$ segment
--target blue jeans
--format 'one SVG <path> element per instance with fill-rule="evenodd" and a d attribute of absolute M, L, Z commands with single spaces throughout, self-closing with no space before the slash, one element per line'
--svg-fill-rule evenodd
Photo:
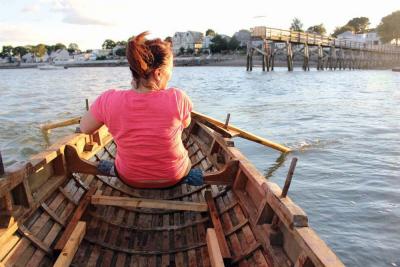
<path fill-rule="evenodd" d="M 185 183 L 194 186 L 200 186 L 204 184 L 203 174 L 202 170 L 198 169 L 191 169 L 188 174 L 184 177 L 182 178 L 181 183 Z M 117 177 L 119 177 L 118 174 L 117 170 L 115 167 L 114 162 L 106 160 L 100 160 L 99 164 L 97 168 L 99 171 L 105 175 Z"/>

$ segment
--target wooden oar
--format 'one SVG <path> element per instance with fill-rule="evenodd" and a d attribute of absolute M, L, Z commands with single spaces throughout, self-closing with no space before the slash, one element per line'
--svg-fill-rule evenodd
<path fill-rule="evenodd" d="M 266 139 L 243 130 L 230 124 L 231 125 L 226 125 L 226 124 L 218 120 L 195 111 L 192 111 L 192 117 L 197 119 L 201 121 L 206 121 L 211 123 L 219 127 L 226 128 L 230 131 L 238 133 L 238 136 L 248 140 L 253 141 L 285 153 L 291 152 L 291 149 L 282 145 L 279 144 Z"/>
<path fill-rule="evenodd" d="M 72 125 L 80 123 L 81 117 L 76 117 L 74 118 L 73 118 L 58 122 L 46 124 L 41 126 L 42 131 L 47 132 L 52 129 L 63 127 Z"/>

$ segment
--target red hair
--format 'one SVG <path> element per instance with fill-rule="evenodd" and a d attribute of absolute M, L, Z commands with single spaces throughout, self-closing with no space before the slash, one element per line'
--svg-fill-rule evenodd
<path fill-rule="evenodd" d="M 151 40 L 147 40 L 145 37 L 150 33 L 146 31 L 132 38 L 128 42 L 127 49 L 126 53 L 132 75 L 138 86 L 141 81 L 146 87 L 147 81 L 151 73 L 156 69 L 161 68 L 167 64 L 168 60 L 172 55 L 172 51 L 170 43 L 171 42 L 163 41 L 159 38 Z"/>

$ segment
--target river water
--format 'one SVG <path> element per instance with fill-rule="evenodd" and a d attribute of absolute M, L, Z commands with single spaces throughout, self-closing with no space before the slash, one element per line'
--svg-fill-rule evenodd
<path fill-rule="evenodd" d="M 400 82 L 400 74 L 389 71 L 315 71 L 305 72 L 298 70 L 291 73 L 279 68 L 274 72 L 264 73 L 259 69 L 247 73 L 243 67 L 187 67 L 175 68 L 171 85 L 185 90 L 192 99 L 196 110 L 223 120 L 231 112 L 231 123 L 256 134 L 291 147 L 295 150 L 282 161 L 279 157 L 279 153 L 249 141 L 235 140 L 236 144 L 249 159 L 271 180 L 282 186 L 292 157 L 296 155 L 299 159 L 290 190 L 288 195 L 307 212 L 311 225 L 321 237 L 337 254 L 347 266 L 400 266 Z M 66 70 L 44 71 L 34 69 L 0 70 L 0 147 L 6 166 L 18 161 L 23 160 L 45 148 L 56 139 L 70 132 L 74 128 L 54 130 L 46 140 L 37 127 L 42 123 L 65 119 L 83 114 L 85 107 L 85 98 L 92 102 L 98 94 L 109 88 L 129 89 L 130 85 L 130 74 L 127 68 L 71 68 Z"/>

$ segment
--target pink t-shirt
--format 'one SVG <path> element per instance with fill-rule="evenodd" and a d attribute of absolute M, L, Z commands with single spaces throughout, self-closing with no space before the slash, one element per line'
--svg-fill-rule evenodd
<path fill-rule="evenodd" d="M 192 104 L 189 98 L 183 91 L 173 88 L 164 90 L 145 93 L 139 93 L 133 90 L 109 90 L 100 95 L 91 106 L 90 111 L 95 118 L 106 125 L 112 135 L 117 146 L 115 165 L 120 176 L 123 181 L 135 187 L 163 187 L 175 184 L 183 177 L 190 163 L 187 151 L 183 146 L 181 136 L 183 129 L 189 125 L 192 108 Z"/>

